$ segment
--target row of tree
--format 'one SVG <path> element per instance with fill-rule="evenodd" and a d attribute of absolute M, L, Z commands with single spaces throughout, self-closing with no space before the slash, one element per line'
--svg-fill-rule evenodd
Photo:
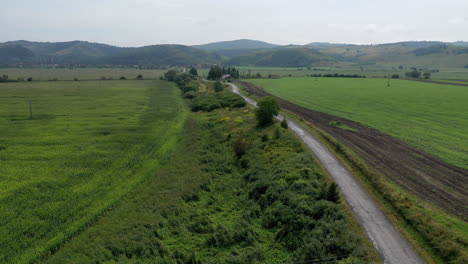
<path fill-rule="evenodd" d="M 405 73 L 406 77 L 410 78 L 421 79 L 430 79 L 431 75 L 431 73 L 427 72 L 421 73 L 423 72 L 416 70 L 412 70 L 414 71 L 407 72 Z"/>
<path fill-rule="evenodd" d="M 341 74 L 336 73 L 332 74 L 314 74 L 309 76 L 314 77 L 326 77 L 343 78 L 366 78 L 366 76 L 362 75 L 363 76 L 356 74 Z"/>
<path fill-rule="evenodd" d="M 222 76 L 227 74 L 228 75 L 232 78 L 239 78 L 239 72 L 235 67 L 221 68 L 222 67 L 215 65 L 217 66 L 210 67 L 210 71 L 209 71 L 207 79 L 210 80 L 216 80 L 221 78 Z"/>

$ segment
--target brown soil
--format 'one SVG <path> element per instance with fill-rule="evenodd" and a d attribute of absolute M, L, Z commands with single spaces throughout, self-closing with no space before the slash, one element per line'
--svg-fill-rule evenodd
<path fill-rule="evenodd" d="M 424 200 L 429 201 L 448 212 L 459 216 L 466 221 L 468 217 L 468 170 L 449 164 L 430 154 L 417 149 L 399 140 L 353 121 L 299 106 L 276 97 L 282 108 L 292 112 L 321 129 L 349 147 L 376 169 L 401 186 L 411 191 Z M 260 97 L 272 95 L 250 83 L 240 82 L 248 92 Z M 345 130 L 328 124 L 332 121 L 338 121 L 352 128 L 357 131 Z"/>
<path fill-rule="evenodd" d="M 438 84 L 452 85 L 459 86 L 463 86 L 468 87 L 468 83 L 464 84 L 465 83 L 457 83 L 449 82 L 439 81 L 423 80 L 416 80 L 418 81 L 431 83 Z M 458 81 L 463 81 L 461 80 L 460 80 Z"/>

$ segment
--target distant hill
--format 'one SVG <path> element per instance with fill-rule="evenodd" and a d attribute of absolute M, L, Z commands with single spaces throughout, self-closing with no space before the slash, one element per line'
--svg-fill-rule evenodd
<path fill-rule="evenodd" d="M 441 42 L 429 42 L 423 41 L 421 42 L 404 42 L 375 45 L 358 45 L 342 46 L 320 47 L 315 48 L 320 52 L 334 58 L 338 61 L 351 63 L 359 65 L 367 65 L 384 64 L 401 65 L 436 68 L 439 67 L 464 67 L 468 61 L 468 53 L 466 53 L 466 48 L 454 46 Z"/>
<path fill-rule="evenodd" d="M 339 46 L 348 46 L 353 44 L 337 43 L 321 42 L 314 42 L 310 43 L 303 46 L 312 47 L 322 47 Z"/>
<path fill-rule="evenodd" d="M 22 40 L 0 43 L 0 66 L 5 67 L 58 64 L 65 65 L 98 65 L 114 66 L 118 65 L 131 66 L 135 65 L 160 67 L 165 66 L 178 66 L 222 64 L 243 66 L 284 67 L 367 65 L 404 65 L 414 67 L 426 67 L 430 68 L 447 67 L 457 67 L 461 68 L 468 64 L 468 42 L 459 41 L 450 43 L 434 41 L 411 41 L 374 45 L 361 45 L 315 42 L 305 45 L 292 45 L 282 46 L 255 40 L 240 39 L 242 40 L 226 41 L 193 46 L 173 45 L 156 45 L 134 48 L 124 48 L 104 44 L 81 41 L 57 42 L 34 42 Z"/>
<path fill-rule="evenodd" d="M 193 48 L 188 46 L 178 45 L 154 45 L 152 46 L 147 46 L 139 48 L 129 48 L 119 54 L 106 57 L 103 61 L 107 62 L 108 64 L 119 65 L 151 65 L 155 66 L 178 65 L 203 65 L 221 63 L 222 58 L 219 54 Z"/>
<path fill-rule="evenodd" d="M 219 54 L 181 45 L 160 45 L 148 46 L 137 48 L 124 48 L 103 44 L 80 41 L 60 42 L 33 42 L 21 40 L 3 43 L 0 43 L 0 54 L 0 65 L 19 65 L 38 64 L 42 65 L 53 64 L 77 64 L 100 65 L 127 65 L 160 66 L 195 65 L 220 63 L 222 58 Z"/>
<path fill-rule="evenodd" d="M 13 64 L 18 63 L 22 61 L 32 61 L 34 57 L 34 53 L 28 49 L 23 47 L 20 45 L 8 44 L 10 45 L 4 45 L 0 46 L 0 63 L 7 64 Z"/>
<path fill-rule="evenodd" d="M 225 50 L 235 50 L 256 49 L 266 49 L 278 47 L 280 46 L 278 45 L 256 40 L 242 39 L 239 40 L 225 41 L 211 43 L 200 45 L 193 45 L 192 47 L 200 49 L 212 51 Z"/>
<path fill-rule="evenodd" d="M 228 61 L 228 64 L 233 65 L 246 65 L 257 66 L 280 67 L 301 67 L 314 65 L 319 66 L 330 64 L 333 60 L 332 57 L 323 54 L 314 49 L 299 47 L 275 49 L 235 57 Z"/>

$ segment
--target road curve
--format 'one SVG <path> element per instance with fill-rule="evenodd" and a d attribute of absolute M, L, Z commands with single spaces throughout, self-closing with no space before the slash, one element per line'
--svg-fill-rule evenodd
<path fill-rule="evenodd" d="M 286 119 L 290 129 L 300 137 L 325 169 L 338 185 L 344 198 L 352 209 L 353 213 L 363 227 L 366 233 L 383 260 L 385 264 L 426 264 L 409 243 L 394 226 L 389 219 L 379 208 L 370 196 L 352 175 L 340 160 L 339 160 L 318 140 L 298 123 L 279 114 L 276 118 L 280 120 Z M 228 83 L 232 88 L 233 92 L 240 95 L 250 104 L 257 106 L 255 101 L 242 95 L 236 85 Z"/>

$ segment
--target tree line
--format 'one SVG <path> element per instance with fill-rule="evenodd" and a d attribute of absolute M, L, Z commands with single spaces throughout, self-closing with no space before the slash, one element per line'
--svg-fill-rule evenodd
<path fill-rule="evenodd" d="M 215 66 L 210 67 L 210 68 L 207 79 L 210 80 L 215 80 L 219 79 L 224 75 L 228 74 L 231 78 L 239 78 L 239 70 L 238 70 L 234 67 L 230 67 L 226 68 L 215 65 Z"/>

